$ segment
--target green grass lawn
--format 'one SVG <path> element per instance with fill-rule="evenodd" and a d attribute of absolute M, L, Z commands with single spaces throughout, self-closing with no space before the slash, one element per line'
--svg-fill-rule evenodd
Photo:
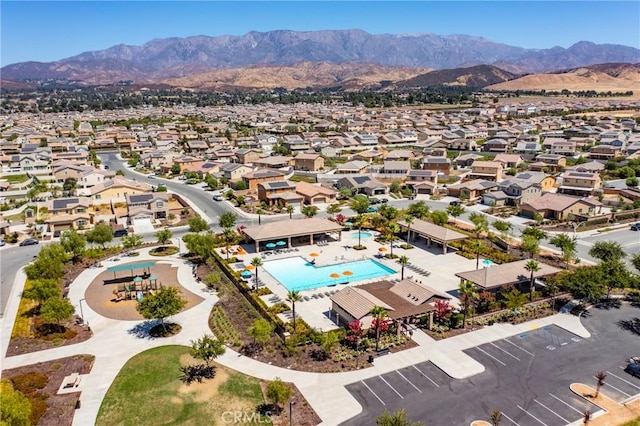
<path fill-rule="evenodd" d="M 19 175 L 9 175 L 2 178 L 7 181 L 10 184 L 17 184 L 26 182 L 29 178 L 26 174 L 23 174 Z"/>
<path fill-rule="evenodd" d="M 96 424 L 101 425 L 206 425 L 225 424 L 223 414 L 229 411 L 246 413 L 246 418 L 255 420 L 241 424 L 271 424 L 266 418 L 262 418 L 260 423 L 255 412 L 258 405 L 265 403 L 259 380 L 216 364 L 216 377 L 201 384 L 195 383 L 188 386 L 180 381 L 180 366 L 198 363 L 189 356 L 189 348 L 185 346 L 163 346 L 145 351 L 131 358 L 122 369 L 110 387 L 101 405 Z"/>

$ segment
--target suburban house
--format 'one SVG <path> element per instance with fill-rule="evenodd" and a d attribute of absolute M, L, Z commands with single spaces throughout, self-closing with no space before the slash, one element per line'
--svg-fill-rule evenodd
<path fill-rule="evenodd" d="M 362 151 L 355 154 L 350 157 L 351 160 L 358 160 L 363 161 L 372 162 L 382 157 L 381 153 L 377 151 L 372 151 L 368 150 L 366 151 Z"/>
<path fill-rule="evenodd" d="M 595 172 L 588 172 L 566 171 L 562 177 L 562 183 L 558 189 L 558 193 L 573 195 L 586 196 L 592 195 L 603 186 L 599 173 Z"/>
<path fill-rule="evenodd" d="M 45 204 L 49 212 L 45 222 L 49 226 L 49 230 L 56 235 L 63 231 L 70 229 L 83 229 L 89 227 L 93 222 L 93 215 L 94 217 L 92 202 L 88 197 L 74 197 L 70 198 L 62 198 L 49 201 Z"/>
<path fill-rule="evenodd" d="M 281 180 L 279 181 L 265 182 L 257 184 L 258 194 L 258 198 L 261 202 L 265 202 L 268 206 L 275 205 L 287 206 L 288 205 L 299 206 L 303 199 L 303 197 L 295 192 L 296 188 L 296 183 L 285 180 Z"/>
<path fill-rule="evenodd" d="M 447 190 L 448 195 L 464 199 L 473 200 L 482 196 L 486 193 L 497 187 L 497 183 L 496 182 L 480 179 L 476 179 L 470 181 L 448 185 Z"/>
<path fill-rule="evenodd" d="M 154 193 L 150 193 L 126 196 L 128 215 L 131 221 L 142 218 L 157 219 L 167 219 L 169 212 L 169 195 L 165 192 L 156 192 Z"/>
<path fill-rule="evenodd" d="M 391 175 L 404 177 L 411 169 L 411 165 L 410 161 L 400 161 L 386 160 L 383 162 L 383 166 L 379 173 L 386 175 L 385 177 L 392 177 L 388 175 Z"/>
<path fill-rule="evenodd" d="M 295 170 L 308 171 L 316 171 L 324 169 L 324 159 L 321 154 L 309 153 L 301 153 L 294 157 L 293 161 Z"/>
<path fill-rule="evenodd" d="M 402 329 L 402 324 L 413 324 L 426 314 L 429 319 L 429 326 L 431 326 L 436 309 L 435 300 L 450 300 L 451 297 L 420 283 L 407 279 L 394 283 L 385 280 L 358 286 L 346 287 L 331 296 L 332 310 L 337 316 L 340 323 L 345 324 L 359 320 L 363 329 L 371 328 L 373 319 L 370 312 L 375 306 L 380 306 L 386 309 L 388 317 Z"/>
<path fill-rule="evenodd" d="M 251 164 L 256 160 L 260 159 L 261 155 L 260 151 L 256 149 L 238 149 L 235 153 L 239 163 L 244 164 Z"/>
<path fill-rule="evenodd" d="M 336 202 L 337 192 L 335 189 L 329 188 L 316 184 L 301 181 L 296 183 L 295 192 L 303 197 L 303 203 L 306 205 L 312 205 L 320 203 L 332 204 Z"/>
<path fill-rule="evenodd" d="M 515 168 L 519 166 L 523 161 L 521 156 L 517 154 L 497 154 L 493 160 L 494 161 L 502 163 L 504 168 Z"/>
<path fill-rule="evenodd" d="M 436 171 L 432 170 L 409 170 L 406 175 L 406 185 L 411 188 L 415 194 L 433 194 L 437 188 L 438 176 Z"/>
<path fill-rule="evenodd" d="M 233 163 L 226 163 L 221 165 L 218 174 L 219 177 L 226 179 L 230 182 L 236 182 L 242 179 L 244 175 L 252 171 L 252 168 L 248 166 L 243 164 Z"/>
<path fill-rule="evenodd" d="M 550 172 L 558 172 L 562 170 L 566 165 L 566 159 L 564 156 L 556 154 L 540 154 L 535 157 L 536 163 L 530 165 L 530 169 L 534 171 L 545 171 L 542 169 L 546 169 Z M 537 163 L 543 163 L 540 167 Z"/>
<path fill-rule="evenodd" d="M 483 200 L 484 204 L 497 206 L 506 205 L 516 206 L 530 201 L 541 196 L 543 190 L 550 190 L 553 186 L 555 179 L 550 176 L 540 172 L 525 172 L 508 179 L 501 181 L 498 185 L 497 190 L 488 193 L 484 195 Z"/>
<path fill-rule="evenodd" d="M 622 156 L 622 147 L 611 145 L 600 144 L 592 147 L 589 151 L 589 158 L 595 160 L 607 160 L 616 158 Z"/>
<path fill-rule="evenodd" d="M 457 157 L 453 160 L 454 164 L 458 166 L 459 167 L 470 167 L 473 163 L 474 162 L 482 158 L 482 155 L 469 153 L 471 154 L 464 154 Z"/>
<path fill-rule="evenodd" d="M 310 150 L 311 146 L 309 142 L 305 140 L 297 137 L 291 139 L 282 141 L 282 144 L 287 150 L 290 153 L 301 153 Z"/>
<path fill-rule="evenodd" d="M 247 173 L 242 176 L 242 180 L 246 183 L 248 189 L 252 191 L 257 191 L 258 187 L 258 184 L 266 182 L 280 181 L 285 179 L 285 173 L 281 171 L 273 169 L 261 169 Z"/>
<path fill-rule="evenodd" d="M 198 166 L 204 163 L 203 159 L 190 156 L 182 156 L 173 158 L 173 164 L 175 165 L 177 164 L 180 168 L 180 173 L 182 173 L 184 169 Z"/>
<path fill-rule="evenodd" d="M 380 195 L 388 193 L 389 189 L 387 186 L 368 175 L 363 175 L 361 176 L 347 176 L 340 178 L 336 184 L 337 188 L 347 187 L 354 193 L 363 193 L 370 196 L 373 195 Z"/>
<path fill-rule="evenodd" d="M 293 164 L 293 157 L 285 156 L 271 156 L 269 157 L 264 157 L 253 161 L 254 166 L 262 167 L 266 168 L 279 169 L 289 167 Z"/>
<path fill-rule="evenodd" d="M 127 179 L 121 176 L 115 176 L 114 178 L 94 186 L 90 188 L 90 198 L 93 200 L 125 201 L 125 197 L 128 195 L 134 195 L 148 193 L 152 191 L 151 185 Z"/>
<path fill-rule="evenodd" d="M 583 217 L 596 215 L 601 213 L 602 205 L 598 200 L 592 198 L 580 197 L 576 197 L 568 195 L 552 193 L 545 193 L 540 197 L 520 205 L 520 215 L 532 218 L 538 214 L 545 219 L 566 220 L 576 216 L 581 216 Z"/>
<path fill-rule="evenodd" d="M 335 170 L 335 174 L 361 174 L 366 173 L 369 166 L 369 163 L 365 161 L 349 161 L 349 162 L 338 165 Z"/>
<path fill-rule="evenodd" d="M 496 182 L 502 180 L 503 168 L 503 163 L 496 161 L 475 161 L 471 166 L 471 172 L 466 176 L 470 179 L 481 179 L 488 180 Z"/>
<path fill-rule="evenodd" d="M 502 139 L 491 139 L 482 145 L 482 151 L 487 152 L 506 153 L 509 148 L 510 143 Z"/>
<path fill-rule="evenodd" d="M 431 170 L 442 173 L 445 175 L 449 175 L 451 170 L 451 160 L 446 157 L 439 157 L 429 156 L 423 158 L 422 166 L 423 170 Z"/>

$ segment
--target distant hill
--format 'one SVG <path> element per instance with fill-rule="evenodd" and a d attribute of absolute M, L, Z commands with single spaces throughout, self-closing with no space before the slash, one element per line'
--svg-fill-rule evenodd
<path fill-rule="evenodd" d="M 496 67 L 488 65 L 479 65 L 471 67 L 435 71 L 424 74 L 402 81 L 398 82 L 394 85 L 399 88 L 427 87 L 441 85 L 463 85 L 479 87 L 500 83 L 511 80 L 519 76 Z"/>
<path fill-rule="evenodd" d="M 559 47 L 548 49 L 529 49 L 498 43 L 479 37 L 467 35 L 401 34 L 372 34 L 359 30 L 327 30 L 306 32 L 288 31 L 250 32 L 241 36 L 195 37 L 155 39 L 140 46 L 119 45 L 103 50 L 87 52 L 51 63 L 26 62 L 5 66 L 0 71 L 3 80 L 70 80 L 87 85 L 106 84 L 122 81 L 131 81 L 137 83 L 151 83 L 200 75 L 221 69 L 231 70 L 256 66 L 289 66 L 300 63 L 363 64 L 442 70 L 488 64 L 515 74 L 547 72 L 568 67 L 575 68 L 604 62 L 635 63 L 640 62 L 640 50 L 626 46 L 580 42 L 566 49 Z M 314 81 L 302 83 L 303 86 L 314 86 Z"/>
<path fill-rule="evenodd" d="M 636 94 L 640 94 L 640 64 L 607 63 L 575 68 L 568 70 L 542 74 L 531 74 L 509 81 L 488 86 L 487 89 L 498 90 L 535 90 L 558 91 L 566 90 L 575 91 L 583 91 L 594 90 L 598 92 L 621 92 L 632 91 Z"/>

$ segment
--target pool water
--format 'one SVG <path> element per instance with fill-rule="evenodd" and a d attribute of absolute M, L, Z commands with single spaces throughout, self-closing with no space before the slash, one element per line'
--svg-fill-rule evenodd
<path fill-rule="evenodd" d="M 352 238 L 358 238 L 358 233 L 360 233 L 360 238 L 363 239 L 371 238 L 373 235 L 372 233 L 363 231 L 355 231 L 357 232 L 353 232 L 351 235 Z"/>
<path fill-rule="evenodd" d="M 381 277 L 396 273 L 396 271 L 376 261 L 371 259 L 320 266 L 313 265 L 301 256 L 264 262 L 263 268 L 288 290 L 309 290 L 327 286 Z M 344 271 L 350 271 L 353 275 L 344 275 Z"/>

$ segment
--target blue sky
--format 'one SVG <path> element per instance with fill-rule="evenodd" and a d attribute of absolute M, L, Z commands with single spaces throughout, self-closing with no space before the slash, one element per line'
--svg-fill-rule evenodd
<path fill-rule="evenodd" d="M 155 38 L 182 37 L 197 35 L 241 35 L 251 31 L 265 31 L 281 29 L 305 31 L 328 29 L 361 29 L 375 34 L 386 33 L 398 34 L 403 33 L 465 34 L 481 36 L 493 41 L 529 48 L 568 47 L 578 41 L 622 44 L 640 48 L 640 4 L 637 0 L 619 1 L 449 1 L 445 2 L 427 1 L 394 2 L 386 1 L 353 1 L 331 2 L 293 1 L 226 2 L 218 1 L 104 1 L 75 1 L 59 2 L 11 1 L 1 0 L 0 5 L 0 65 L 26 61 L 54 61 L 92 50 L 104 49 L 117 44 L 141 45 Z"/>

